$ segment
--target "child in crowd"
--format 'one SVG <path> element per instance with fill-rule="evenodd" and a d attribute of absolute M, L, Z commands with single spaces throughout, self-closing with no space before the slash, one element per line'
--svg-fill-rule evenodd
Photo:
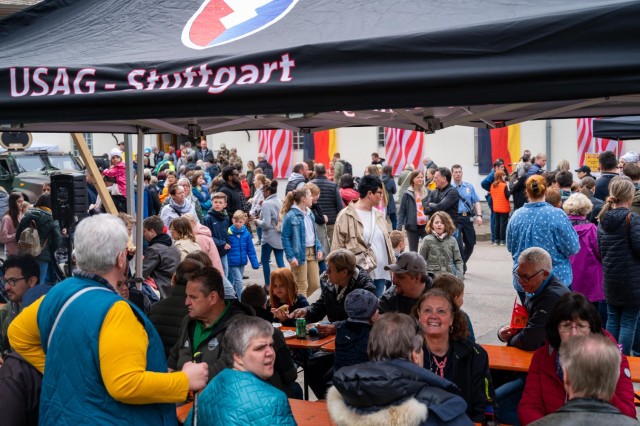
<path fill-rule="evenodd" d="M 438 211 L 432 214 L 426 228 L 427 235 L 424 238 L 419 250 L 419 254 L 424 257 L 427 263 L 427 271 L 435 273 L 446 272 L 450 272 L 462 280 L 463 274 L 463 262 L 457 242 L 453 235 L 455 227 L 451 218 L 446 212 Z"/>
<path fill-rule="evenodd" d="M 559 190 L 554 188 L 547 188 L 545 192 L 545 202 L 546 202 L 554 207 L 562 209 L 562 198 L 561 194 Z"/>
<path fill-rule="evenodd" d="M 194 232 L 191 224 L 188 218 L 184 217 L 180 217 L 173 219 L 170 225 L 170 233 L 176 247 L 180 251 L 181 261 L 185 259 L 187 255 L 191 252 L 200 250 L 200 246 L 197 244 Z"/>
<path fill-rule="evenodd" d="M 267 321 L 272 322 L 273 317 L 267 306 L 267 293 L 263 285 L 256 284 L 252 284 L 243 289 L 241 298 L 241 302 L 252 307 L 255 311 L 257 316 Z"/>
<path fill-rule="evenodd" d="M 229 250 L 227 254 L 230 273 L 233 279 L 231 280 L 233 284 L 238 298 L 241 298 L 241 294 L 243 289 L 243 276 L 245 267 L 249 260 L 254 270 L 259 268 L 259 263 L 253 243 L 251 235 L 245 225 L 247 218 L 246 213 L 241 210 L 237 210 L 234 214 L 232 219 L 233 225 L 228 228 L 228 232 Z"/>
<path fill-rule="evenodd" d="M 470 318 L 469 318 L 468 314 L 460 309 L 464 302 L 464 285 L 463 281 L 451 274 L 447 273 L 437 274 L 434 280 L 432 288 L 437 288 L 449 294 L 454 301 L 461 314 L 464 316 L 467 321 L 470 336 L 466 338 L 475 344 L 475 336 Z"/>
<path fill-rule="evenodd" d="M 366 362 L 368 361 L 367 348 L 369 337 L 372 327 L 371 318 L 377 311 L 379 306 L 378 299 L 375 294 L 367 290 L 361 289 L 355 289 L 345 297 L 345 310 L 348 316 L 348 320 L 338 322 L 336 331 L 334 371 L 338 371 L 340 368 Z"/>
<path fill-rule="evenodd" d="M 495 172 L 494 182 L 491 184 L 490 191 L 493 206 L 493 210 L 495 219 L 493 232 L 495 237 L 494 245 L 506 246 L 506 232 L 509 215 L 511 209 L 509 200 L 510 194 L 508 186 L 506 182 L 506 176 L 504 171 L 499 170 Z"/>
<path fill-rule="evenodd" d="M 227 278 L 230 277 L 227 257 L 227 253 L 230 247 L 228 240 L 228 230 L 230 225 L 230 221 L 226 211 L 227 201 L 227 195 L 221 192 L 215 192 L 212 197 L 212 207 L 203 218 L 203 224 L 208 227 L 211 232 L 213 240 L 218 251 L 224 272 L 224 274 Z"/>
<path fill-rule="evenodd" d="M 246 199 L 250 199 L 251 191 L 250 186 L 247 180 L 247 177 L 245 173 L 240 173 L 239 177 L 241 186 L 241 189 Z"/>
<path fill-rule="evenodd" d="M 269 320 L 282 323 L 285 326 L 295 326 L 295 320 L 288 317 L 289 313 L 297 309 L 310 306 L 305 296 L 299 293 L 293 274 L 288 268 L 278 268 L 271 273 L 270 277 L 269 298 L 269 307 L 273 317 Z"/>
<path fill-rule="evenodd" d="M 398 230 L 394 230 L 390 232 L 390 239 L 394 253 L 396 262 L 405 250 L 405 236 L 403 232 Z"/>

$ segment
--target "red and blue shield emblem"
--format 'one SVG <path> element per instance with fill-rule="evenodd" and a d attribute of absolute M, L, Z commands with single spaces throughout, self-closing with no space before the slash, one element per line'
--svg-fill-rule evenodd
<path fill-rule="evenodd" d="M 206 0 L 186 24 L 182 34 L 182 41 L 185 46 L 196 49 L 202 49 L 226 44 L 253 34 L 275 23 L 283 17 L 294 7 L 298 0 Z"/>

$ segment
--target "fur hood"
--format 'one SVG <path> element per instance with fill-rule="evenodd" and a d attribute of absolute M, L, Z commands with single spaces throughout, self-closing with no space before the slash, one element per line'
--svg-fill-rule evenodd
<path fill-rule="evenodd" d="M 418 426 L 422 424 L 427 420 L 428 414 L 428 410 L 427 406 L 416 399 L 412 397 L 398 405 L 389 406 L 382 408 L 378 411 L 371 413 L 359 413 L 347 406 L 341 394 L 335 387 L 331 387 L 328 392 L 327 397 L 327 407 L 332 420 L 339 426 L 403 426 Z"/>

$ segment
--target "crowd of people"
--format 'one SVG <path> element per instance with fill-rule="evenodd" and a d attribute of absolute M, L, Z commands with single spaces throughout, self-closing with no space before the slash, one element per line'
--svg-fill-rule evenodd
<path fill-rule="evenodd" d="M 100 201 L 92 203 L 93 213 L 74 229 L 73 275 L 59 283 L 52 272 L 56 249 L 68 235 L 51 216 L 51 194 L 45 193 L 26 211 L 20 194 L 11 194 L 0 228 L 7 255 L 2 282 L 9 302 L 0 312 L 0 349 L 4 354 L 0 370 L 0 411 L 10 424 L 176 424 L 175 405 L 194 400 L 187 424 L 296 424 L 287 398 L 303 398 L 296 367 L 301 356 L 308 357 L 306 379 L 317 399 L 324 399 L 335 424 L 468 425 L 493 416 L 509 424 L 561 424 L 564 417 L 590 411 L 601 424 L 630 424 L 635 418 L 634 394 L 626 356 L 640 356 L 640 288 L 632 278 L 640 269 L 640 217 L 633 210 L 640 207 L 640 167 L 628 155 L 619 160 L 609 152 L 600 153 L 601 176 L 595 181 L 587 167 L 578 168 L 578 182 L 563 161 L 557 171 L 545 172 L 546 155 L 526 152 L 511 172 L 499 158 L 482 184 L 491 210 L 492 244 L 506 247 L 513 259 L 514 311 L 525 312 L 523 321 L 498 329 L 498 338 L 508 345 L 535 353 L 528 374 L 491 372 L 489 355 L 475 340 L 472 319 L 464 312 L 465 273 L 476 242 L 475 225 L 483 224 L 481 200 L 472 184 L 463 180 L 462 166 L 439 167 L 427 156 L 416 170 L 409 164 L 396 180 L 378 153 L 372 154 L 372 163 L 356 178 L 351 164 L 336 153 L 330 164 L 297 163 L 287 181 L 285 199 L 278 198 L 278 183 L 264 153 L 244 165 L 236 151 L 221 145 L 216 155 L 203 138 L 193 150 L 189 142 L 164 154 L 156 148 L 146 150 L 141 163 L 147 184 L 142 249 L 134 247 L 131 235 L 135 222 L 131 216 L 101 214 Z M 301 317 L 321 336 L 335 335 L 335 352 L 289 350 L 279 325 L 294 326 Z M 126 194 L 121 146 L 111 151 L 111 167 L 103 172 L 115 195 Z M 143 254 L 142 282 L 135 280 L 128 263 L 137 254 Z M 263 282 L 247 285 L 246 265 L 263 270 Z M 37 229 L 39 253 L 23 243 Z"/>

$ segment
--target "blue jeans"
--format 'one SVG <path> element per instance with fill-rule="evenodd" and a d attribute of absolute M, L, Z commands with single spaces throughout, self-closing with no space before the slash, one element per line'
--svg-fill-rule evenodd
<path fill-rule="evenodd" d="M 319 272 L 321 274 L 325 272 L 327 268 L 326 261 L 324 260 L 322 260 L 318 262 Z"/>
<path fill-rule="evenodd" d="M 245 266 L 233 266 L 229 268 L 230 272 L 233 277 L 232 283 L 233 283 L 236 294 L 237 299 L 241 301 L 241 295 L 243 288 L 243 277 Z"/>
<path fill-rule="evenodd" d="M 388 215 L 392 226 L 392 230 L 396 230 L 397 228 L 397 214 L 395 213 L 389 213 Z"/>
<path fill-rule="evenodd" d="M 262 228 L 260 226 L 256 226 L 256 232 L 258 239 L 259 242 L 263 241 L 262 240 Z"/>
<path fill-rule="evenodd" d="M 39 284 L 50 284 L 52 283 L 48 282 L 49 262 L 43 262 L 39 261 L 36 263 L 38 263 L 40 270 L 40 277 Z"/>
<path fill-rule="evenodd" d="M 266 288 L 268 289 L 270 284 L 270 266 L 269 264 L 272 250 L 275 256 L 278 268 L 283 268 L 284 266 L 283 249 L 276 249 L 268 244 L 263 244 L 261 247 L 261 260 L 264 278 Z"/>
<path fill-rule="evenodd" d="M 497 404 L 496 414 L 500 422 L 516 426 L 520 425 L 519 419 L 517 413 L 517 409 L 523 393 L 526 379 L 526 374 L 523 374 L 515 380 L 506 383 L 496 389 L 495 392 L 496 406 Z"/>
<path fill-rule="evenodd" d="M 633 307 L 613 306 L 609 305 L 608 310 L 607 329 L 621 346 L 623 354 L 629 356 L 634 342 L 634 339 L 638 317 L 639 307 Z"/>
<path fill-rule="evenodd" d="M 220 256 L 221 261 L 225 278 L 226 276 L 229 281 L 233 281 L 232 280 L 230 273 L 228 264 L 228 260 L 227 255 L 223 255 L 225 256 Z"/>
<path fill-rule="evenodd" d="M 496 237 L 494 232 L 495 222 L 495 215 L 493 211 L 494 210 L 491 210 L 490 217 L 490 224 L 491 238 L 491 242 L 497 242 L 497 237 Z"/>
<path fill-rule="evenodd" d="M 390 285 L 390 281 L 385 279 L 375 279 L 373 281 L 376 288 L 376 293 L 377 297 L 381 297 L 384 292 L 386 288 Z"/>

